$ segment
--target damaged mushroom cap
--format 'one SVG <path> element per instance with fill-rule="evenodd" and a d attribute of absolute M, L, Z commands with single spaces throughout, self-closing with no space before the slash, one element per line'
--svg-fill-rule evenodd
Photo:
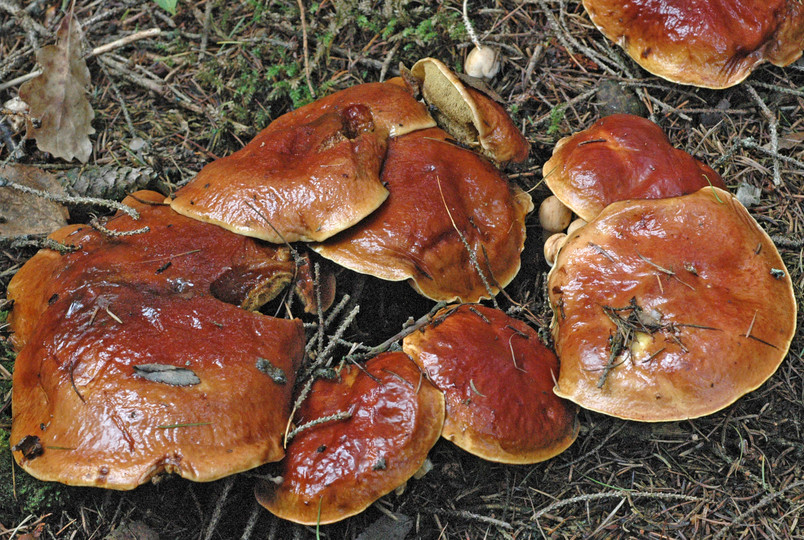
<path fill-rule="evenodd" d="M 311 246 L 322 256 L 354 271 L 393 281 L 409 280 L 422 295 L 435 300 L 460 300 L 468 302 L 488 297 L 488 292 L 472 261 L 461 234 L 469 245 L 494 293 L 509 283 L 518 272 L 525 236 L 525 217 L 534 208 L 530 196 L 512 184 L 491 164 L 476 154 L 453 143 L 444 131 L 434 128 L 413 133 L 391 140 L 382 178 L 391 193 L 385 204 L 357 226 L 325 242 Z"/>
<path fill-rule="evenodd" d="M 425 58 L 415 63 L 410 72 L 421 84 L 423 97 L 428 104 L 436 109 L 436 118 L 440 125 L 460 142 L 475 148 L 487 157 L 498 163 L 519 162 L 526 160 L 529 152 L 529 143 L 513 123 L 510 117 L 502 106 L 478 90 L 463 83 L 456 74 L 440 61 L 433 58 Z"/>
<path fill-rule="evenodd" d="M 275 319 L 228 305 L 208 296 L 183 297 L 119 284 L 88 284 L 56 300 L 41 317 L 34 337 L 17 356 L 13 377 L 11 442 L 17 462 L 31 475 L 46 481 L 123 490 L 132 489 L 161 473 L 173 473 L 195 481 L 210 481 L 283 458 L 282 437 L 289 413 L 292 388 L 304 352 L 304 333 L 300 320 Z"/>
<path fill-rule="evenodd" d="M 558 357 L 542 344 L 536 332 L 523 322 L 509 317 L 501 311 L 478 305 L 462 305 L 441 310 L 432 324 L 405 337 L 403 348 L 427 374 L 430 380 L 445 394 L 446 414 L 442 435 L 468 452 L 491 461 L 513 464 L 535 463 L 554 457 L 570 446 L 578 435 L 577 409 L 572 403 L 553 395 L 552 388 L 559 372 Z"/>
<path fill-rule="evenodd" d="M 242 149 L 226 157 L 207 164 L 191 182 L 177 191 L 171 205 L 175 211 L 192 218 L 220 226 L 236 233 L 278 243 L 301 241 L 321 241 L 353 225 L 375 210 L 386 198 L 388 193 L 379 180 L 380 169 L 386 151 L 387 137 L 378 132 L 369 109 L 365 105 L 356 104 L 343 109 L 327 112 L 307 123 L 292 123 L 282 128 L 268 127 Z"/>
<path fill-rule="evenodd" d="M 669 421 L 699 417 L 722 409 L 758 387 L 776 371 L 788 351 L 796 327 L 796 305 L 790 276 L 772 241 L 735 198 L 723 190 L 706 187 L 693 194 L 667 199 L 621 201 L 608 206 L 596 219 L 575 232 L 561 250 L 548 279 L 549 300 L 554 311 L 553 334 L 562 369 L 554 392 L 586 408 L 621 418 L 644 421 Z"/>
<path fill-rule="evenodd" d="M 48 249 L 39 250 L 15 275 L 8 285 L 7 297 L 15 303 L 9 317 L 13 344 L 19 350 L 29 341 L 39 317 L 53 302 L 88 283 L 102 282 L 132 284 L 167 294 L 192 295 L 211 295 L 225 302 L 255 311 L 293 282 L 308 311 L 316 312 L 316 296 L 313 290 L 313 270 L 309 263 L 297 266 L 288 248 L 262 244 L 250 238 L 236 235 L 218 227 L 181 216 L 162 203 L 164 196 L 152 191 L 138 191 L 122 201 L 140 214 L 138 221 L 119 211 L 104 227 L 118 233 L 148 228 L 146 233 L 109 238 L 87 225 L 70 225 L 56 231 L 49 238 L 64 245 L 79 247 L 75 252 L 64 254 Z M 322 309 L 326 309 L 334 297 L 332 273 L 324 271 L 320 280 Z"/>
<path fill-rule="evenodd" d="M 560 140 L 554 149 L 552 157 L 543 166 L 544 180 L 555 196 L 580 217 L 589 222 L 609 204 L 625 199 L 647 199 L 671 197 L 694 192 L 706 186 L 726 188 L 722 178 L 713 169 L 681 150 L 673 147 L 660 127 L 649 120 L 634 115 L 618 114 L 602 118 L 587 129 Z"/>
<path fill-rule="evenodd" d="M 800 57 L 804 48 L 804 5 L 798 0 L 732 0 L 671 2 L 667 0 L 657 0 L 649 2 L 626 2 L 610 0 L 584 0 L 584 5 L 592 21 L 608 39 L 623 47 L 628 54 L 647 71 L 673 82 L 712 88 L 724 88 L 737 84 L 747 77 L 756 65 L 766 61 L 778 66 L 786 66 Z"/>
<path fill-rule="evenodd" d="M 256 487 L 257 501 L 272 513 L 284 519 L 308 525 L 333 523 L 361 512 L 379 498 L 405 483 L 424 463 L 428 453 L 440 436 L 444 418 L 444 398 L 440 391 L 431 385 L 413 362 L 402 351 L 382 354 L 368 361 L 363 368 L 346 364 L 338 379 L 317 381 L 295 417 L 299 424 L 343 413 L 347 418 L 318 424 L 298 433 L 287 447 L 287 456 L 278 466 L 279 484 L 263 480 Z"/>

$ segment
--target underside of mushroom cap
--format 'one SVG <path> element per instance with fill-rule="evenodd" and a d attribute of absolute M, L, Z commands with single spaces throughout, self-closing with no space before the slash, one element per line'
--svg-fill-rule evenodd
<path fill-rule="evenodd" d="M 430 450 L 440 436 L 444 418 L 444 397 L 424 376 L 408 356 L 401 352 L 382 353 L 370 360 L 361 368 L 347 363 L 337 379 L 316 381 L 296 416 L 299 424 L 346 413 L 348 417 L 312 426 L 296 435 L 287 447 L 287 456 L 278 466 L 279 485 L 262 479 L 256 486 L 257 500 L 274 515 L 295 522 L 310 525 L 333 523 L 361 512 L 379 498 L 404 484 L 422 466 Z"/>
<path fill-rule="evenodd" d="M 637 63 L 650 72 L 673 82 L 711 88 L 725 88 L 737 84 L 746 78 L 757 64 L 768 61 L 778 66 L 786 66 L 800 57 L 804 48 L 804 5 L 798 0 L 685 0 L 681 2 L 666 0 L 632 1 L 608 0 L 584 0 L 584 5 L 592 21 L 608 39 L 621 46 Z"/>
<path fill-rule="evenodd" d="M 527 159 L 530 147 L 529 143 L 513 123 L 510 117 L 502 106 L 482 92 L 463 83 L 458 76 L 440 61 L 433 58 L 425 58 L 415 63 L 410 73 L 419 81 L 425 101 L 435 109 L 435 114 L 440 126 L 463 144 L 473 148 L 496 163 L 504 164 L 510 162 L 520 163 Z"/>
<path fill-rule="evenodd" d="M 554 148 L 552 156 L 543 166 L 543 175 L 545 182 L 558 199 L 585 221 L 590 221 L 608 205 L 614 202 L 629 199 L 647 199 L 671 197 L 691 193 L 707 186 L 727 188 L 720 175 L 708 166 L 681 150 L 673 147 L 665 134 L 659 126 L 647 119 L 627 114 L 618 114 L 602 118 L 587 129 L 561 139 Z"/>
<path fill-rule="evenodd" d="M 512 464 L 524 464 L 540 462 L 560 454 L 572 444 L 578 433 L 577 406 L 553 394 L 552 388 L 560 370 L 557 356 L 541 342 L 536 332 L 523 322 L 507 316 L 504 312 L 479 305 L 463 304 L 443 309 L 433 319 L 433 323 L 405 337 L 403 348 L 445 395 L 446 415 L 442 436 L 465 450 L 486 460 Z"/>
<path fill-rule="evenodd" d="M 409 279 L 420 293 L 431 299 L 473 301 L 490 296 L 472 260 L 473 253 L 493 293 L 508 284 L 518 272 L 525 236 L 525 217 L 533 208 L 531 197 L 512 184 L 490 163 L 473 152 L 460 147 L 442 130 L 435 128 L 412 133 L 391 141 L 382 177 L 391 194 L 383 206 L 357 226 L 313 247 L 322 256 L 355 271 L 394 281 Z M 472 254 L 462 240 L 467 242 Z"/>
<path fill-rule="evenodd" d="M 772 241 L 734 197 L 718 188 L 704 188 L 693 194 L 667 199 L 635 200 L 612 203 L 595 219 L 571 235 L 548 277 L 549 300 L 554 311 L 553 334 L 562 369 L 554 392 L 589 409 L 621 418 L 644 421 L 668 421 L 700 417 L 720 410 L 761 385 L 777 370 L 787 352 L 796 327 L 796 308 L 791 279 Z"/>

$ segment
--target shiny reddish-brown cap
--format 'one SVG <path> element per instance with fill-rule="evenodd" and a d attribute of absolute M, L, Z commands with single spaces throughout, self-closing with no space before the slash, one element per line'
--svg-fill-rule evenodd
<path fill-rule="evenodd" d="M 670 197 L 691 193 L 707 186 L 726 188 L 722 178 L 713 169 L 681 150 L 673 147 L 661 128 L 649 120 L 635 115 L 618 114 L 602 118 L 587 129 L 560 140 L 554 149 L 552 157 L 543 165 L 543 176 L 549 188 L 563 203 L 584 220 L 590 221 L 611 202 L 629 199 L 646 199 Z"/>
<path fill-rule="evenodd" d="M 766 61 L 778 66 L 786 66 L 800 57 L 804 48 L 804 5 L 798 0 L 651 0 L 647 1 L 597 0 L 584 0 L 583 4 L 593 22 L 605 36 L 622 47 L 637 63 L 650 72 L 673 82 L 712 88 L 724 88 L 737 84 L 747 77 L 756 65 Z"/>
<path fill-rule="evenodd" d="M 776 371 L 788 351 L 796 327 L 796 305 L 790 276 L 772 241 L 735 198 L 723 190 L 706 187 L 693 194 L 667 199 L 622 201 L 608 206 L 597 218 L 572 234 L 560 253 L 548 279 L 549 300 L 554 311 L 553 334 L 562 369 L 554 392 L 586 408 L 626 419 L 645 421 L 668 421 L 699 417 L 722 409 L 758 387 Z"/>
<path fill-rule="evenodd" d="M 403 348 L 445 395 L 446 409 L 443 436 L 468 452 L 488 460 L 512 464 L 524 464 L 544 461 L 559 454 L 570 446 L 578 435 L 577 407 L 551 392 L 559 372 L 558 357 L 542 344 L 536 332 L 523 322 L 509 317 L 501 311 L 479 305 L 463 305 L 442 310 L 431 324 L 405 337 Z"/>
<path fill-rule="evenodd" d="M 446 131 L 463 143 L 476 148 L 481 153 L 498 163 L 521 162 L 528 158 L 529 143 L 517 128 L 503 107 L 485 94 L 465 84 L 442 62 L 433 58 L 425 58 L 418 61 L 411 69 L 411 74 L 420 82 L 424 99 L 427 103 L 436 108 L 438 121 Z"/>
<path fill-rule="evenodd" d="M 305 123 L 292 123 L 282 128 L 268 127 L 246 146 L 233 154 L 207 164 L 194 179 L 176 193 L 172 205 L 174 210 L 189 217 L 218 225 L 239 234 L 255 237 L 274 243 L 323 240 L 353 225 L 375 210 L 389 194 L 380 181 L 379 176 L 388 138 L 377 130 L 369 109 L 365 105 L 356 104 L 344 109 L 327 112 Z"/>
<path fill-rule="evenodd" d="M 469 252 L 461 239 L 461 233 L 473 251 L 494 292 L 508 284 L 518 272 L 525 236 L 525 216 L 534 208 L 529 195 L 510 183 L 492 164 L 471 151 L 457 146 L 443 130 L 432 128 L 392 139 L 382 176 L 391 194 L 383 206 L 357 226 L 325 242 L 311 246 L 322 256 L 355 271 L 394 281 L 409 279 L 421 294 L 435 300 L 475 301 L 489 295 L 471 260 Z"/>
<path fill-rule="evenodd" d="M 266 245 L 249 238 L 233 234 L 221 228 L 181 216 L 162 203 L 164 196 L 153 191 L 138 191 L 122 202 L 141 214 L 138 221 L 120 212 L 104 226 L 119 233 L 148 227 L 148 233 L 109 238 L 87 225 L 70 225 L 53 232 L 51 239 L 80 249 L 64 255 L 48 249 L 39 250 L 14 276 L 8 286 L 7 297 L 15 303 L 9 317 L 15 347 L 19 350 L 29 341 L 39 317 L 51 303 L 88 283 L 107 282 L 138 285 L 164 294 L 195 295 L 211 295 L 225 302 L 254 310 L 273 298 L 295 279 L 296 290 L 305 301 L 309 311 L 316 311 L 312 271 L 309 263 L 297 267 L 288 248 Z M 334 297 L 332 274 L 324 272 L 320 281 L 323 285 L 321 293 L 322 307 L 326 309 Z"/>
<path fill-rule="evenodd" d="M 309 396 L 303 403 L 296 417 L 297 424 L 301 424 L 341 413 L 349 413 L 349 418 L 319 424 L 301 432 L 288 445 L 286 457 L 279 465 L 280 484 L 261 480 L 256 489 L 257 500 L 272 513 L 284 519 L 308 525 L 333 523 L 359 513 L 379 498 L 405 483 L 423 464 L 430 449 L 439 438 L 444 420 L 444 398 L 440 391 L 433 387 L 407 355 L 401 352 L 383 353 L 368 361 L 363 369 L 347 364 L 337 380 L 316 380 Z"/>
<path fill-rule="evenodd" d="M 290 409 L 292 389 L 304 349 L 304 333 L 300 320 L 275 319 L 228 305 L 208 296 L 168 295 L 127 285 L 104 282 L 99 284 L 90 283 L 56 300 L 41 316 L 35 334 L 16 358 L 13 381 L 11 444 L 17 461 L 27 472 L 42 480 L 123 490 L 132 489 L 161 473 L 173 473 L 195 481 L 210 481 L 283 458 L 282 437 Z"/>

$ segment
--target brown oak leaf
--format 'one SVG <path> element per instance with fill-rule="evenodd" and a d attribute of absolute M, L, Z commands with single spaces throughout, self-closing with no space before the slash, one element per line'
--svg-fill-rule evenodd
<path fill-rule="evenodd" d="M 42 74 L 20 86 L 20 98 L 30 106 L 30 117 L 39 123 L 36 127 L 29 120 L 27 137 L 36 139 L 38 148 L 69 161 L 76 157 L 82 162 L 87 162 L 93 148 L 88 136 L 96 131 L 91 126 L 94 113 L 86 96 L 86 91 L 90 84 L 90 74 L 81 52 L 81 31 L 79 22 L 69 13 L 58 28 L 56 44 L 41 48 L 36 54 L 37 62 L 42 68 Z"/>

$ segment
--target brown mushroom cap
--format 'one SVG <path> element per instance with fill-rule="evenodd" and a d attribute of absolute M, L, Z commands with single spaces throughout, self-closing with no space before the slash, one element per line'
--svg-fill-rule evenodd
<path fill-rule="evenodd" d="M 465 84 L 443 63 L 433 58 L 425 58 L 415 63 L 410 72 L 421 83 L 423 96 L 426 102 L 437 109 L 437 119 L 451 135 L 465 144 L 475 147 L 487 157 L 498 163 L 521 162 L 528 158 L 529 143 L 516 127 L 503 107 L 483 93 Z"/>
<path fill-rule="evenodd" d="M 478 263 L 495 290 L 508 284 L 518 272 L 525 236 L 524 216 L 534 208 L 530 196 L 511 184 L 495 167 L 475 153 L 452 144 L 444 131 L 435 128 L 416 132 L 391 140 L 382 176 L 391 194 L 384 205 L 360 224 L 323 243 L 311 246 L 322 256 L 355 271 L 394 281 L 409 279 L 421 294 L 435 300 L 474 301 L 489 296 L 456 229 L 460 230 L 476 255 Z"/>
<path fill-rule="evenodd" d="M 543 165 L 543 176 L 549 188 L 560 200 L 580 217 L 589 222 L 609 204 L 625 199 L 646 199 L 672 197 L 694 192 L 709 185 L 725 189 L 725 183 L 713 169 L 681 150 L 673 147 L 660 127 L 649 120 L 634 115 L 618 114 L 602 118 L 587 129 L 560 140 L 554 149 L 552 157 Z"/>
<path fill-rule="evenodd" d="M 403 352 L 383 353 L 367 362 L 363 370 L 348 364 L 341 372 L 339 380 L 317 380 L 297 415 L 297 422 L 302 423 L 344 412 L 352 413 L 348 419 L 323 423 L 301 432 L 288 445 L 286 458 L 279 464 L 282 481 L 279 485 L 263 480 L 256 487 L 257 500 L 272 513 L 284 519 L 308 525 L 333 523 L 359 513 L 379 498 L 405 483 L 421 466 L 441 433 L 444 417 L 444 399 L 442 394 L 427 381 L 417 367 Z"/>
<path fill-rule="evenodd" d="M 654 0 L 646 2 L 603 0 L 584 0 L 583 4 L 593 22 L 607 38 L 621 46 L 637 63 L 650 72 L 673 82 L 712 88 L 724 88 L 737 84 L 747 77 L 757 64 L 768 61 L 778 66 L 786 66 L 800 57 L 804 48 L 804 7 L 799 0 L 690 0 L 683 2 L 671 2 L 667 0 Z"/>
<path fill-rule="evenodd" d="M 446 415 L 442 435 L 464 450 L 487 460 L 513 464 L 535 463 L 554 457 L 570 446 L 578 434 L 575 406 L 553 394 L 552 388 L 560 370 L 556 354 L 541 343 L 536 332 L 523 322 L 509 317 L 501 311 L 478 305 L 464 305 L 442 310 L 435 318 L 435 323 L 405 337 L 403 348 L 445 395 Z"/>
<path fill-rule="evenodd" d="M 115 489 L 131 489 L 166 471 L 197 481 L 210 481 L 283 458 L 282 436 L 290 408 L 291 392 L 304 349 L 304 335 L 301 321 L 270 318 L 223 303 L 211 297 L 184 297 L 106 283 L 99 285 L 89 284 L 56 300 L 40 318 L 35 337 L 17 356 L 13 378 L 12 446 L 35 436 L 43 451 L 39 456 L 15 452 L 18 463 L 29 473 L 42 480 Z"/>
<path fill-rule="evenodd" d="M 172 204 L 174 210 L 189 217 L 217 225 L 237 233 L 276 243 L 300 241 L 320 241 L 353 225 L 375 210 L 387 198 L 387 191 L 380 182 L 379 175 L 386 148 L 386 137 L 377 132 L 368 108 L 358 104 L 342 110 L 326 113 L 307 123 L 289 125 L 284 128 L 268 127 L 242 149 L 229 156 L 209 163 L 192 181 L 177 192 Z"/>
<path fill-rule="evenodd" d="M 89 283 L 106 282 L 128 284 L 172 294 L 211 295 L 221 300 L 249 309 L 257 309 L 276 295 L 295 278 L 297 291 L 307 303 L 309 310 L 315 311 L 315 295 L 311 294 L 312 270 L 309 264 L 297 268 L 288 248 L 262 244 L 211 225 L 181 216 L 162 203 L 164 196 L 153 191 L 138 191 L 122 202 L 140 213 L 141 219 L 134 220 L 126 214 L 119 213 L 105 225 L 111 231 L 124 232 L 149 227 L 148 233 L 109 239 L 87 225 L 69 225 L 54 232 L 49 238 L 67 245 L 80 246 L 77 251 L 63 255 L 48 249 L 40 250 L 16 274 L 8 285 L 8 298 L 14 301 L 14 308 L 9 316 L 15 347 L 19 350 L 28 342 L 39 317 L 53 301 Z M 325 309 L 332 300 L 331 275 L 325 275 L 321 281 L 328 285 L 321 296 Z"/>
<path fill-rule="evenodd" d="M 72 225 L 55 232 L 50 238 L 81 247 L 65 256 L 43 249 L 23 266 L 8 285 L 8 297 L 15 302 L 9 319 L 15 345 L 20 351 L 15 364 L 11 442 L 23 452 L 14 456 L 26 470 L 40 479 L 129 490 L 161 472 L 170 472 L 203 482 L 282 458 L 281 438 L 288 415 L 295 372 L 303 356 L 304 334 L 300 321 L 277 319 L 249 312 L 236 305 L 257 306 L 300 273 L 284 248 L 275 248 L 180 215 L 159 202 L 165 197 L 153 192 L 139 192 L 123 201 L 140 212 L 139 221 L 120 213 L 105 225 L 117 233 L 148 227 L 148 232 L 109 239 L 88 226 Z M 35 441 L 43 451 L 39 456 L 26 451 L 24 441 Z"/>
<path fill-rule="evenodd" d="M 791 279 L 771 240 L 736 199 L 725 191 L 706 187 L 693 194 L 669 199 L 622 201 L 608 206 L 598 217 L 574 233 L 562 249 L 548 279 L 549 298 L 554 311 L 553 334 L 562 369 L 554 392 L 586 408 L 626 419 L 646 421 L 667 421 L 699 417 L 718 411 L 759 386 L 774 373 L 786 355 L 796 327 L 796 308 Z"/>

